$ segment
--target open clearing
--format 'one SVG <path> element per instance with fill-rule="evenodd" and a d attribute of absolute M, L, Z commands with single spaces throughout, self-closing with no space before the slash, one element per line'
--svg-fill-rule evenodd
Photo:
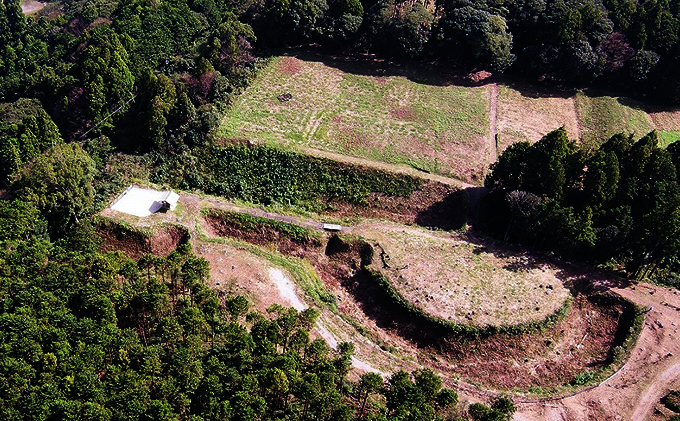
<path fill-rule="evenodd" d="M 522 91 L 505 86 L 499 86 L 497 129 L 498 133 L 498 150 L 499 154 L 512 144 L 521 141 L 529 141 L 533 143 L 549 132 L 560 127 L 565 126 L 570 139 L 578 139 L 580 134 L 578 117 L 574 105 L 573 98 L 568 96 L 552 96 L 545 92 L 522 89 Z"/>
<path fill-rule="evenodd" d="M 564 126 L 571 138 L 593 145 L 620 131 L 639 138 L 653 129 L 659 130 L 665 145 L 680 139 L 680 110 L 651 107 L 628 99 L 566 91 L 554 92 L 518 85 L 503 85 L 461 86 L 456 78 L 424 71 L 382 63 L 326 57 L 301 57 L 275 57 L 254 83 L 239 96 L 224 117 L 218 134 L 227 142 L 248 140 L 255 142 L 275 143 L 303 151 L 323 151 L 393 164 L 406 165 L 432 173 L 458 178 L 469 183 L 480 184 L 489 166 L 506 147 L 518 141 L 536 142 L 549 131 Z M 277 97 L 290 93 L 290 99 Z"/>
<path fill-rule="evenodd" d="M 556 364 L 555 358 L 570 354 L 583 339 L 584 331 L 589 334 L 583 343 L 591 343 L 591 337 L 610 329 L 607 324 L 592 324 L 593 317 L 609 317 L 582 300 L 575 300 L 572 311 L 558 328 L 544 333 L 552 342 L 546 348 L 538 337 L 515 338 L 517 342 L 478 343 L 468 344 L 467 348 L 458 351 L 463 354 L 458 360 L 453 359 L 454 355 L 444 358 L 424 349 L 419 349 L 389 328 L 381 328 L 363 313 L 362 304 L 353 300 L 354 296 L 345 286 L 326 284 L 338 297 L 339 315 L 324 308 L 315 334 L 325 337 L 329 335 L 337 341 L 353 341 L 357 347 L 355 366 L 362 370 L 377 370 L 383 374 L 403 368 L 409 370 L 429 366 L 444 374 L 446 384 L 457 389 L 463 401 L 488 401 L 494 394 L 464 380 L 483 377 L 483 384 L 491 384 L 495 381 L 510 380 L 509 387 L 518 379 L 531 382 L 554 374 L 558 378 L 568 374 Z M 592 389 L 580 392 L 571 397 L 546 401 L 533 397 L 513 396 L 519 408 L 515 420 L 604 420 L 649 419 L 665 387 L 677 386 L 677 382 L 663 374 L 674 372 L 674 366 L 680 365 L 680 343 L 675 323 L 680 305 L 680 297 L 676 291 L 645 285 L 623 288 L 604 275 L 584 272 L 576 268 L 558 273 L 565 285 L 583 282 L 592 283 L 597 290 L 610 290 L 644 306 L 653 306 L 638 344 L 626 366 L 608 381 Z M 178 211 L 141 218 L 107 210 L 102 214 L 145 229 L 165 224 L 182 225 L 188 228 L 195 251 L 210 262 L 213 286 L 228 293 L 245 293 L 257 309 L 263 309 L 275 301 L 289 306 L 293 301 L 281 294 L 272 276 L 271 268 L 279 269 L 288 279 L 297 281 L 294 275 L 264 258 L 252 254 L 244 247 L 217 241 L 199 234 L 207 230 L 200 209 L 210 207 L 233 210 L 234 205 L 222 200 L 183 193 Z M 366 330 L 360 334 L 347 320 L 354 320 Z M 312 227 L 319 225 L 309 220 L 297 218 L 302 225 Z M 301 302 L 308 302 L 299 289 L 295 288 Z M 592 356 L 596 348 L 579 348 Z M 524 358 L 517 358 L 521 349 L 525 350 Z M 355 229 L 370 228 L 371 223 Z M 462 380 L 452 380 L 462 373 Z M 543 346 L 542 350 L 531 349 L 539 345 Z M 573 330 L 567 326 L 582 326 Z M 637 409 L 636 418 L 630 418 Z M 280 216 L 287 220 L 292 217 Z"/>
<path fill-rule="evenodd" d="M 242 94 L 224 118 L 220 133 L 222 137 L 283 143 L 288 145 L 318 149 L 398 164 L 406 164 L 432 172 L 454 176 L 467 181 L 479 181 L 489 162 L 492 151 L 489 140 L 489 87 L 471 88 L 422 84 L 416 83 L 403 76 L 372 76 L 347 73 L 321 62 L 300 60 L 294 57 L 278 57 L 258 76 L 258 80 Z M 293 98 L 282 102 L 276 97 L 289 92 Z"/>
<path fill-rule="evenodd" d="M 405 298 L 430 315 L 459 324 L 486 325 L 509 325 L 542 320 L 559 309 L 570 294 L 556 275 L 557 269 L 546 263 L 530 262 L 528 257 L 509 253 L 464 241 L 459 236 L 446 233 L 431 233 L 424 230 L 383 224 L 380 228 L 362 227 L 356 229 L 372 244 L 377 244 L 376 251 L 381 256 L 375 258 L 373 266 L 387 275 L 395 289 Z"/>
<path fill-rule="evenodd" d="M 26 0 L 21 2 L 21 7 L 22 11 L 24 14 L 29 15 L 37 12 L 41 10 L 45 5 L 46 4 L 33 0 Z"/>
<path fill-rule="evenodd" d="M 581 141 L 590 145 L 597 145 L 602 141 L 619 132 L 633 134 L 635 141 L 656 128 L 650 116 L 639 108 L 641 105 L 631 100 L 608 97 L 588 97 L 582 94 L 577 94 L 574 99 L 581 129 Z"/>

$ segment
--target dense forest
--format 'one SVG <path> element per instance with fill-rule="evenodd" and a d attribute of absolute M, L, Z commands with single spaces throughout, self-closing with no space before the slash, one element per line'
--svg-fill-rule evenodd
<path fill-rule="evenodd" d="M 680 55 L 678 2 L 658 1 L 478 1 L 413 2 L 340 0 L 316 0 L 237 2 L 208 0 L 155 2 L 131 0 L 89 0 L 51 3 L 36 16 L 29 18 L 22 13 L 18 0 L 3 0 L 0 4 L 0 100 L 6 104 L 0 110 L 0 183 L 7 185 L 21 165 L 54 144 L 64 141 L 90 141 L 90 153 L 101 155 L 113 150 L 131 153 L 154 153 L 173 156 L 205 145 L 209 135 L 219 124 L 222 109 L 253 79 L 268 52 L 287 46 L 316 44 L 333 51 L 374 53 L 397 60 L 434 60 L 463 70 L 486 69 L 496 72 L 504 71 L 561 85 L 616 87 L 631 95 L 651 96 L 674 105 L 680 101 L 680 86 L 675 70 Z"/>
<path fill-rule="evenodd" d="M 346 343 L 333 350 L 323 341 L 309 338 L 317 313 L 274 306 L 265 315 L 250 311 L 244 297 L 224 297 L 207 287 L 208 266 L 185 245 L 164 258 L 148 255 L 136 262 L 120 252 L 102 254 L 89 218 L 128 183 L 127 172 L 143 165 L 153 181 L 266 205 L 279 203 L 305 210 L 320 210 L 319 195 L 361 205 L 369 191 L 408 196 L 420 186 L 413 178 L 369 173 L 349 174 L 331 162 L 269 148 L 215 147 L 211 136 L 232 99 L 250 83 L 273 50 L 314 43 L 331 52 L 376 54 L 396 60 L 429 60 L 460 68 L 507 72 L 560 85 L 607 86 L 673 104 L 680 104 L 680 83 L 675 70 L 680 59 L 680 4 L 668 1 L 530 0 L 499 1 L 289 0 L 244 1 L 200 0 L 90 0 L 50 2 L 36 17 L 24 16 L 18 0 L 1 0 L 0 9 L 0 419 L 91 420 L 263 420 L 389 420 L 456 419 L 458 398 L 430 369 L 394 373 L 385 380 L 374 372 L 350 380 L 352 345 Z M 480 207 L 481 228 L 503 240 L 553 252 L 566 257 L 626 268 L 637 276 L 657 276 L 674 282 L 680 241 L 679 145 L 660 150 L 655 132 L 637 141 L 619 134 L 592 151 L 578 146 L 560 129 L 534 145 L 518 142 L 501 156 L 485 183 L 494 190 Z M 467 414 L 475 420 L 503 420 L 515 411 L 511 401 L 501 397 L 490 407 L 472 404 Z M 257 178 L 259 167 L 281 177 Z"/>
<path fill-rule="evenodd" d="M 367 373 L 354 382 L 347 379 L 354 345 L 344 342 L 334 351 L 322 340 L 309 337 L 319 312 L 310 308 L 301 312 L 273 305 L 266 315 L 250 311 L 245 296 L 224 297 L 207 287 L 208 262 L 195 256 L 186 244 L 164 258 L 147 254 L 136 262 L 120 252 L 98 253 L 97 237 L 88 225 L 83 225 L 55 244 L 39 239 L 15 242 L 0 249 L 0 417 L 4 420 L 40 419 L 49 420 L 321 420 L 386 419 L 420 420 L 451 417 L 459 399 L 454 391 L 442 387 L 442 380 L 428 368 L 411 373 L 399 370 L 385 382 L 379 374 Z M 514 408 L 507 399 L 500 399 L 493 410 L 482 405 L 484 419 L 501 420 Z"/>
<path fill-rule="evenodd" d="M 607 265 L 612 268 L 623 267 L 636 278 L 655 277 L 659 280 L 680 287 L 678 253 L 680 249 L 680 188 L 677 176 L 680 165 L 680 144 L 674 142 L 666 149 L 660 148 L 658 134 L 653 132 L 636 141 L 630 136 L 617 134 L 593 150 L 569 140 L 563 127 L 550 133 L 533 145 L 523 141 L 510 146 L 493 166 L 485 181 L 486 186 L 494 190 L 483 199 L 480 211 L 480 227 L 503 240 L 553 252 L 563 257 Z"/>

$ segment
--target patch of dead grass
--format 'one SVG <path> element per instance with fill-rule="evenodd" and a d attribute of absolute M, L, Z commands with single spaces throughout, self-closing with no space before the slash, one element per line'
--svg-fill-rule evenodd
<path fill-rule="evenodd" d="M 522 255 L 507 255 L 501 251 L 469 243 L 449 234 L 433 233 L 418 229 L 385 225 L 378 229 L 369 227 L 362 230 L 362 235 L 372 244 L 378 244 L 374 261 L 375 268 L 384 272 L 398 291 L 409 301 L 430 315 L 460 324 L 487 325 L 508 325 L 541 320 L 558 310 L 570 294 L 556 275 L 557 269 L 546 263 L 535 264 Z M 383 260 L 378 256 L 384 250 L 387 269 L 383 264 Z"/>
<path fill-rule="evenodd" d="M 536 142 L 549 132 L 564 125 L 570 138 L 578 139 L 580 135 L 579 124 L 574 103 L 573 97 L 528 96 L 506 86 L 499 86 L 499 92 L 497 117 L 498 145 L 498 152 L 500 153 L 512 144 L 522 141 Z"/>

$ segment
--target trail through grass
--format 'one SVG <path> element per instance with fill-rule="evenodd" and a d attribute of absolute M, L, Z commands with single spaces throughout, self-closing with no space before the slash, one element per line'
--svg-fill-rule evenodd
<path fill-rule="evenodd" d="M 289 57 L 280 57 L 264 70 L 258 79 L 237 101 L 224 118 L 220 133 L 225 138 L 249 139 L 324 150 L 391 163 L 410 165 L 430 172 L 454 176 L 470 181 L 479 180 L 488 165 L 489 147 L 488 137 L 489 121 L 488 87 L 471 88 L 420 84 L 401 76 L 377 77 L 346 73 L 318 62 L 304 61 Z M 291 93 L 292 100 L 281 102 L 276 98 L 283 93 Z"/>

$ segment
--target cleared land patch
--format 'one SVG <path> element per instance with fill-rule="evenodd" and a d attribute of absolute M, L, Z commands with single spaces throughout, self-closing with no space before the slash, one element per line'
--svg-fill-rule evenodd
<path fill-rule="evenodd" d="M 573 97 L 555 96 L 550 96 L 535 92 L 524 92 L 500 85 L 499 89 L 497 126 L 498 134 L 498 154 L 502 153 L 510 145 L 520 141 L 537 142 L 542 136 L 555 129 L 564 126 L 570 138 L 575 139 L 580 137 L 579 123 L 576 112 Z"/>
<path fill-rule="evenodd" d="M 372 267 L 383 272 L 389 279 L 392 285 L 403 297 L 429 315 L 456 323 L 480 326 L 491 325 L 509 325 L 542 320 L 557 311 L 569 296 L 569 292 L 556 277 L 557 269 L 547 264 L 531 264 L 525 256 L 497 256 L 490 249 L 454 238 L 449 234 L 430 233 L 412 228 L 383 226 L 379 229 L 365 228 L 361 233 L 375 248 L 380 257 L 375 259 Z"/>
<path fill-rule="evenodd" d="M 588 97 L 582 94 L 577 94 L 574 98 L 575 106 L 578 114 L 581 130 L 581 141 L 586 144 L 595 146 L 617 133 L 622 132 L 633 135 L 637 139 L 657 128 L 649 114 L 640 109 L 634 101 L 624 99 L 623 101 L 635 107 L 623 104 L 621 99 L 610 97 Z"/>
<path fill-rule="evenodd" d="M 328 236 L 322 233 L 317 237 L 313 230 L 319 223 L 301 217 L 279 216 L 256 223 L 261 217 L 253 219 L 251 214 L 233 218 L 234 205 L 219 199 L 182 193 L 184 208 L 180 213 L 155 214 L 143 219 L 107 210 L 105 214 L 151 232 L 160 224 L 181 224 L 189 227 L 190 239 L 198 256 L 208 259 L 211 267 L 211 285 L 228 294 L 245 294 L 256 309 L 263 310 L 274 302 L 288 302 L 282 298 L 272 277 L 271 268 L 278 268 L 305 292 L 304 302 L 322 309 L 324 326 L 339 340 L 351 340 L 357 344 L 357 356 L 389 371 L 403 366 L 411 370 L 422 364 L 453 377 L 459 376 L 486 385 L 504 388 L 539 386 L 550 388 L 574 380 L 584 369 L 597 371 L 608 364 L 613 347 L 622 342 L 620 332 L 629 332 L 628 318 L 620 304 L 605 304 L 575 298 L 566 317 L 550 328 L 523 334 L 481 336 L 471 340 L 468 333 L 443 341 L 436 324 L 423 324 L 389 300 L 384 289 L 367 277 L 362 266 L 368 263 L 367 247 L 373 249 L 373 262 L 380 262 L 379 249 L 357 237 L 366 229 L 382 230 L 382 224 L 364 224 L 348 228 L 347 239 L 329 248 Z M 230 238 L 220 238 L 206 219 L 205 208 L 228 210 L 232 216 L 219 225 Z M 292 247 L 279 250 L 272 242 L 281 237 L 290 239 Z M 582 275 L 564 271 L 563 275 L 567 284 Z M 314 246 L 314 237 L 322 243 Z M 430 233 L 436 237 L 446 233 Z M 425 251 L 419 257 L 427 258 Z"/>
<path fill-rule="evenodd" d="M 469 324 L 454 328 L 414 313 L 395 300 L 388 290 L 375 279 L 374 271 L 367 269 L 367 264 L 380 265 L 385 257 L 381 255 L 381 246 L 375 246 L 356 236 L 357 232 L 370 232 L 371 228 L 363 225 L 353 228 L 350 237 L 330 236 L 322 253 L 318 248 L 308 248 L 303 258 L 309 261 L 323 280 L 326 288 L 338 299 L 337 311 L 347 323 L 384 350 L 394 355 L 407 355 L 421 363 L 451 375 L 458 375 L 485 385 L 503 389 L 541 387 L 562 390 L 566 384 L 581 385 L 604 377 L 624 359 L 627 351 L 632 344 L 639 326 L 633 323 L 632 306 L 621 299 L 609 296 L 586 296 L 578 294 L 567 312 L 538 330 L 534 329 L 506 330 L 517 333 L 493 333 L 501 330 L 484 327 L 477 329 Z M 239 238 L 250 237 L 253 231 L 237 229 L 228 235 Z M 511 271 L 518 264 L 522 267 L 536 265 L 536 261 L 512 262 L 504 270 Z M 269 236 L 265 229 L 261 240 L 250 238 L 255 243 L 267 245 Z M 415 258 L 426 259 L 430 250 L 423 248 Z M 236 228 L 238 224 L 225 220 L 226 224 Z M 611 352 L 615 346 L 621 346 L 621 351 Z M 543 301 L 545 294 L 536 296 Z M 628 339 L 633 332 L 633 341 Z"/>
<path fill-rule="evenodd" d="M 680 109 L 676 108 L 677 109 L 663 110 L 653 110 L 649 111 L 649 115 L 659 131 L 663 142 L 664 147 L 671 143 L 680 140 Z"/>
<path fill-rule="evenodd" d="M 279 57 L 264 71 L 255 83 L 242 94 L 224 118 L 220 133 L 223 137 L 267 141 L 331 151 L 390 163 L 411 165 L 431 172 L 458 177 L 468 181 L 480 181 L 486 169 L 492 148 L 488 141 L 489 125 L 489 87 L 470 88 L 455 86 L 439 86 L 415 83 L 402 76 L 377 77 L 347 73 L 319 62 L 301 60 L 291 57 Z M 282 102 L 277 97 L 289 92 L 293 98 Z"/>

